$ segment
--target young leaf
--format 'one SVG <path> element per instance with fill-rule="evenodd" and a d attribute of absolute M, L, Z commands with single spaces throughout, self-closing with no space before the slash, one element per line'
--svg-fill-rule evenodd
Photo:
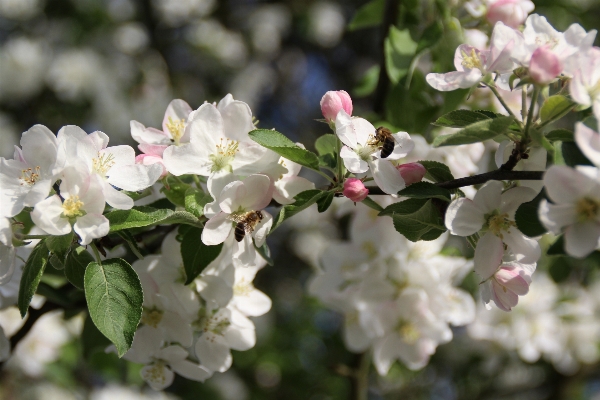
<path fill-rule="evenodd" d="M 328 192 L 315 189 L 309 190 L 300 193 L 293 198 L 297 201 L 292 204 L 284 206 L 274 218 L 273 224 L 270 233 L 272 233 L 282 222 L 316 203 L 318 200 L 327 195 Z"/>
<path fill-rule="evenodd" d="M 85 272 L 84 281 L 85 295 L 91 318 L 97 328 L 116 346 L 119 357 L 123 356 L 129 349 L 132 343 L 135 332 L 142 315 L 143 292 L 139 278 L 133 269 L 124 259 L 107 259 L 100 264 L 95 262 L 90 263 Z"/>
<path fill-rule="evenodd" d="M 315 142 L 315 147 L 319 155 L 323 156 L 327 154 L 336 154 L 337 139 L 338 140 L 336 136 L 332 134 L 325 134 L 318 138 Z"/>
<path fill-rule="evenodd" d="M 437 198 L 450 203 L 451 195 L 449 190 L 439 187 L 434 184 L 427 182 L 417 182 L 410 185 L 404 189 L 398 192 L 398 195 L 406 197 L 420 199 Z"/>
<path fill-rule="evenodd" d="M 139 259 L 143 259 L 144 257 L 137 243 L 137 242 L 131 233 L 127 230 L 122 230 L 117 232 L 117 236 L 118 234 L 127 244 L 135 256 Z"/>
<path fill-rule="evenodd" d="M 448 113 L 438 118 L 433 124 L 434 125 L 444 127 L 458 128 L 462 128 L 477 122 L 483 121 L 495 118 L 485 114 L 481 111 L 461 110 L 456 110 Z"/>
<path fill-rule="evenodd" d="M 73 232 L 68 233 L 68 234 L 60 236 L 51 236 L 46 239 L 46 245 L 49 250 L 56 255 L 59 259 L 63 260 L 71 245 L 73 240 L 74 235 Z"/>
<path fill-rule="evenodd" d="M 192 186 L 174 178 L 173 176 L 168 176 L 166 185 L 159 190 L 174 204 L 181 207 L 185 206 L 185 199 L 186 191 Z"/>
<path fill-rule="evenodd" d="M 433 240 L 446 231 L 441 215 L 438 209 L 433 205 L 432 200 L 418 199 L 409 199 L 386 207 L 379 215 L 388 215 L 392 217 L 395 229 L 409 240 L 414 242 L 420 240 Z"/>
<path fill-rule="evenodd" d="M 505 133 L 510 125 L 513 121 L 513 117 L 498 117 L 494 119 L 488 119 L 471 124 L 467 126 L 463 129 L 455 133 L 446 135 L 437 136 L 434 140 L 432 145 L 436 147 L 454 145 L 469 144 L 484 141 Z"/>
<path fill-rule="evenodd" d="M 574 140 L 574 134 L 573 132 L 566 129 L 557 129 L 549 132 L 545 135 L 546 139 L 552 142 L 556 141 L 569 142 L 573 142 Z"/>
<path fill-rule="evenodd" d="M 408 29 L 402 30 L 397 29 L 395 26 L 390 26 L 389 34 L 385 41 L 384 46 L 386 66 L 387 73 L 392 83 L 397 84 L 400 80 L 402 78 L 407 75 L 417 48 L 417 44 L 412 39 Z"/>
<path fill-rule="evenodd" d="M 434 161 L 417 161 L 425 167 L 427 171 L 425 177 L 426 178 L 433 181 L 437 183 L 441 182 L 445 182 L 453 180 L 454 178 L 448 166 L 442 163 Z"/>
<path fill-rule="evenodd" d="M 46 245 L 45 240 L 41 240 L 34 248 L 26 262 L 23 271 L 20 283 L 18 297 L 18 306 L 22 317 L 25 317 L 31 300 L 37 289 L 49 258 L 49 251 Z"/>
<path fill-rule="evenodd" d="M 379 212 L 383 211 L 384 209 L 382 206 L 377 203 L 371 198 L 368 195 L 361 203 Z"/>
<path fill-rule="evenodd" d="M 524 234 L 530 237 L 540 236 L 548 231 L 546 229 L 538 219 L 538 212 L 539 204 L 545 197 L 544 191 L 542 191 L 531 201 L 520 205 L 515 214 L 515 221 L 519 230 Z"/>
<path fill-rule="evenodd" d="M 381 24 L 383 17 L 385 5 L 385 0 L 371 0 L 359 8 L 354 15 L 348 26 L 348 30 L 352 31 L 364 28 L 373 27 Z"/>
<path fill-rule="evenodd" d="M 79 289 L 84 290 L 84 277 L 87 266 L 91 263 L 95 261 L 92 255 L 82 246 L 78 246 L 68 254 L 65 264 L 65 276 L 69 282 Z"/>
<path fill-rule="evenodd" d="M 550 121 L 559 117 L 563 115 L 567 112 L 572 108 L 573 104 L 569 99 L 564 96 L 560 95 L 555 95 L 549 97 L 543 104 L 540 111 L 540 118 L 542 122 Z"/>
<path fill-rule="evenodd" d="M 319 170 L 319 163 L 317 155 L 296 145 L 296 144 L 277 131 L 265 129 L 259 129 L 249 132 L 250 138 L 259 144 L 273 151 L 283 157 L 313 170 Z"/>
<path fill-rule="evenodd" d="M 430 48 L 437 44 L 441 38 L 443 33 L 443 26 L 440 21 L 435 21 L 427 27 L 423 32 L 417 46 L 416 53 L 419 53 L 428 48 Z"/>
<path fill-rule="evenodd" d="M 204 206 L 213 200 L 211 196 L 204 192 L 193 187 L 189 187 L 185 193 L 185 199 L 184 201 L 186 210 L 198 218 L 204 215 Z"/>
<path fill-rule="evenodd" d="M 223 244 L 208 246 L 201 241 L 202 229 L 190 227 L 183 234 L 181 245 L 181 252 L 184 269 L 186 273 L 186 280 L 185 285 L 192 283 L 197 276 L 213 261 L 218 257 L 222 249 Z"/>
<path fill-rule="evenodd" d="M 148 226 L 156 224 L 172 224 L 179 223 L 202 227 L 202 223 L 191 213 L 184 211 L 175 211 L 168 209 L 155 209 L 145 206 L 135 207 L 129 210 L 118 210 L 112 211 L 105 215 L 110 223 L 110 233 L 125 229 Z"/>
<path fill-rule="evenodd" d="M 329 191 L 322 197 L 317 201 L 318 207 L 318 212 L 321 213 L 327 210 L 330 206 L 333 200 L 334 196 L 335 193 L 333 191 Z"/>

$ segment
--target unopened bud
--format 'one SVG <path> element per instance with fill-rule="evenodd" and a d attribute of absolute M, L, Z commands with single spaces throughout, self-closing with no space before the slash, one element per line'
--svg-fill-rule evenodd
<path fill-rule="evenodd" d="M 556 78 L 561 73 L 563 68 L 562 64 L 558 58 L 547 46 L 543 46 L 534 51 L 529 66 L 529 72 L 530 76 L 535 83 L 542 85 L 546 85 Z"/>
<path fill-rule="evenodd" d="M 160 177 L 161 179 L 168 175 L 168 172 L 164 164 L 162 157 L 150 154 L 140 154 L 135 157 L 135 162 L 136 164 L 147 165 L 151 165 L 157 163 L 161 164 L 161 165 L 163 169 L 162 173 Z"/>
<path fill-rule="evenodd" d="M 363 182 L 359 179 L 355 178 L 348 178 L 344 183 L 343 195 L 348 198 L 354 202 L 360 202 L 364 200 L 368 196 L 369 190 L 365 187 Z"/>
<path fill-rule="evenodd" d="M 340 91 L 329 91 L 325 93 L 320 102 L 321 110 L 324 117 L 327 121 L 331 122 L 335 121 L 337 115 L 339 111 L 343 109 L 348 115 L 352 115 L 353 106 L 352 105 L 352 100 L 347 92 L 342 90 Z"/>
<path fill-rule="evenodd" d="M 406 186 L 421 181 L 425 175 L 427 171 L 425 167 L 421 164 L 417 163 L 407 163 L 396 166 L 405 182 Z"/>
<path fill-rule="evenodd" d="M 498 0 L 489 6 L 488 11 L 485 18 L 493 25 L 500 21 L 506 25 L 516 29 L 522 24 L 524 23 L 528 15 L 535 7 L 533 3 L 529 0 Z"/>

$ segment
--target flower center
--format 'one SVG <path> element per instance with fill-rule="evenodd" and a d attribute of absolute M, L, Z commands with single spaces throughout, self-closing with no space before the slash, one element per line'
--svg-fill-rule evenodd
<path fill-rule="evenodd" d="M 92 169 L 97 173 L 102 176 L 106 176 L 108 171 L 115 163 L 114 159 L 114 155 L 109 153 L 104 153 L 102 154 L 98 153 L 98 156 L 92 160 Z"/>
<path fill-rule="evenodd" d="M 144 324 L 150 326 L 154 328 L 157 328 L 159 323 L 161 322 L 163 316 L 163 312 L 159 310 L 155 309 L 151 310 L 147 309 L 144 309 L 141 321 Z"/>
<path fill-rule="evenodd" d="M 254 289 L 254 287 L 252 283 L 245 280 L 245 278 L 242 278 L 241 281 L 234 285 L 233 290 L 234 295 L 239 296 L 248 296 Z"/>
<path fill-rule="evenodd" d="M 204 327 L 203 331 L 209 333 L 214 333 L 212 334 L 223 336 L 228 327 L 232 324 L 231 323 L 228 318 L 224 317 L 213 317 L 208 318 Z"/>
<path fill-rule="evenodd" d="M 547 35 L 541 35 L 535 37 L 535 44 L 538 46 L 547 46 L 551 49 L 555 48 L 558 44 L 559 42 L 558 38 L 554 37 L 551 37 Z"/>
<path fill-rule="evenodd" d="M 153 365 L 149 368 L 144 370 L 143 375 L 144 380 L 157 383 L 161 385 L 165 385 L 166 377 L 164 371 L 166 366 L 164 360 L 156 360 Z"/>
<path fill-rule="evenodd" d="M 21 176 L 20 178 L 21 182 L 21 186 L 27 185 L 28 186 L 32 186 L 39 180 L 40 176 L 40 168 L 41 167 L 37 166 L 34 168 L 28 168 L 21 171 Z"/>
<path fill-rule="evenodd" d="M 63 210 L 63 216 L 67 218 L 72 218 L 82 216 L 84 215 L 84 211 L 80 209 L 85 205 L 76 194 L 75 196 L 71 196 L 64 201 L 62 206 Z"/>
<path fill-rule="evenodd" d="M 464 51 L 462 52 L 463 60 L 461 64 L 465 67 L 469 69 L 477 68 L 478 69 L 482 69 L 482 62 L 479 56 L 475 50 L 476 49 L 471 49 L 471 50 L 470 54 L 465 53 Z"/>
<path fill-rule="evenodd" d="M 498 237 L 502 238 L 502 232 L 508 231 L 512 226 L 516 226 L 515 222 L 508 219 L 508 213 L 493 215 L 488 219 L 488 227 L 491 232 Z"/>
<path fill-rule="evenodd" d="M 576 213 L 579 221 L 584 222 L 588 220 L 594 220 L 596 217 L 600 208 L 599 202 L 589 198 L 582 198 L 577 202 L 576 207 Z"/>
<path fill-rule="evenodd" d="M 232 172 L 231 164 L 236 154 L 239 150 L 239 142 L 229 139 L 225 139 L 221 138 L 220 143 L 216 145 L 216 152 L 210 155 L 209 158 L 212 162 L 212 166 L 211 171 L 214 172 L 220 171 L 226 169 Z"/>
<path fill-rule="evenodd" d="M 365 145 L 364 147 L 359 144 L 357 149 L 355 150 L 358 155 L 362 160 L 366 161 L 370 161 L 371 159 L 371 155 L 375 152 L 377 151 L 377 147 L 374 146 L 370 144 L 372 140 L 368 140 L 366 147 Z"/>
<path fill-rule="evenodd" d="M 185 119 L 176 120 L 174 121 L 170 116 L 166 125 L 173 140 L 178 147 L 181 137 L 183 136 L 185 127 Z"/>
<path fill-rule="evenodd" d="M 412 322 L 401 320 L 398 324 L 396 330 L 398 334 L 402 339 L 405 342 L 410 345 L 415 344 L 420 337 L 420 333 L 416 327 Z"/>

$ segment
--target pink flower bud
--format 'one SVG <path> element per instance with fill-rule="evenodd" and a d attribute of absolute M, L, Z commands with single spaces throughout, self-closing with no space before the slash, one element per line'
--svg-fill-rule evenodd
<path fill-rule="evenodd" d="M 369 190 L 366 188 L 361 180 L 356 178 L 348 178 L 344 183 L 343 195 L 348 198 L 354 202 L 360 202 L 364 200 L 368 196 Z"/>
<path fill-rule="evenodd" d="M 425 175 L 427 171 L 425 167 L 418 163 L 406 163 L 408 164 L 403 164 L 396 166 L 405 182 L 406 186 L 421 181 Z"/>
<path fill-rule="evenodd" d="M 335 121 L 337 115 L 339 111 L 343 109 L 348 115 L 352 115 L 353 106 L 352 105 L 352 100 L 347 92 L 342 90 L 340 91 L 329 91 L 325 93 L 320 102 L 321 110 L 323 115 L 327 121 L 331 122 Z"/>
<path fill-rule="evenodd" d="M 493 25 L 500 21 L 506 25 L 516 29 L 517 28 L 524 23 L 528 15 L 535 7 L 533 3 L 529 0 L 498 0 L 489 6 L 486 17 L 489 22 Z"/>
<path fill-rule="evenodd" d="M 545 85 L 549 83 L 557 77 L 562 72 L 563 68 L 562 64 L 558 57 L 546 46 L 542 46 L 534 51 L 529 66 L 529 72 L 530 76 L 534 82 L 541 85 Z"/>
<path fill-rule="evenodd" d="M 162 157 L 150 154 L 140 154 L 135 157 L 135 164 L 149 165 L 157 163 L 160 163 L 163 169 L 163 171 L 160 177 L 160 178 L 164 178 L 168 173 L 164 164 Z"/>

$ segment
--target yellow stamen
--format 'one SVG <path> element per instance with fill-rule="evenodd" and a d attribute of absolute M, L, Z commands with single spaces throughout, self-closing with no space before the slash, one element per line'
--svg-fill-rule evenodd
<path fill-rule="evenodd" d="M 37 166 L 34 168 L 28 168 L 21 171 L 20 184 L 22 186 L 26 185 L 29 186 L 33 186 L 37 181 L 40 177 L 40 168 L 41 167 Z"/>
<path fill-rule="evenodd" d="M 469 55 L 463 51 L 462 53 L 461 51 L 463 58 L 463 60 L 461 64 L 465 67 L 471 69 L 476 68 L 481 69 L 482 67 L 482 63 L 480 58 L 475 49 L 471 49 L 470 55 Z"/>
<path fill-rule="evenodd" d="M 410 345 L 412 345 L 416 343 L 420 337 L 420 333 L 416 327 L 412 322 L 406 321 L 400 321 L 397 327 L 397 334 L 401 337 L 403 341 Z"/>
<path fill-rule="evenodd" d="M 241 281 L 234 285 L 233 290 L 234 295 L 239 296 L 248 296 L 254 289 L 252 282 L 247 282 L 244 277 L 243 279 L 242 277 Z"/>
<path fill-rule="evenodd" d="M 62 206 L 63 210 L 63 215 L 67 218 L 78 217 L 84 215 L 84 213 L 81 209 L 84 205 L 84 204 L 76 194 L 75 196 L 71 196 L 64 201 Z"/>
<path fill-rule="evenodd" d="M 594 220 L 598 214 L 598 212 L 600 209 L 600 204 L 598 201 L 588 198 L 582 198 L 577 202 L 576 207 L 576 211 L 579 222 L 584 222 L 588 220 Z"/>
<path fill-rule="evenodd" d="M 508 213 L 493 215 L 488 219 L 488 226 L 490 231 L 495 235 L 501 238 L 503 237 L 502 232 L 509 231 L 510 227 L 516 226 L 516 223 L 508 218 Z"/>
<path fill-rule="evenodd" d="M 151 310 L 147 309 L 144 309 L 141 320 L 142 323 L 146 325 L 150 326 L 154 328 L 157 328 L 162 319 L 163 315 L 163 312 L 159 310 L 155 309 Z"/>
<path fill-rule="evenodd" d="M 234 140 L 221 138 L 220 143 L 216 145 L 216 153 L 211 154 L 209 157 L 212 162 L 212 167 L 211 171 L 214 172 L 220 171 L 225 169 L 226 170 L 232 171 L 231 164 L 236 154 L 239 150 L 239 142 Z"/>
<path fill-rule="evenodd" d="M 175 120 L 175 121 L 170 117 L 168 117 L 168 121 L 166 124 L 167 128 L 171 134 L 172 138 L 176 145 L 179 145 L 180 140 L 184 133 L 185 129 L 185 119 Z"/>
<path fill-rule="evenodd" d="M 98 156 L 92 160 L 92 169 L 100 175 L 102 176 L 106 176 L 108 172 L 112 167 L 115 163 L 113 154 L 107 153 L 102 154 L 98 153 Z"/>

